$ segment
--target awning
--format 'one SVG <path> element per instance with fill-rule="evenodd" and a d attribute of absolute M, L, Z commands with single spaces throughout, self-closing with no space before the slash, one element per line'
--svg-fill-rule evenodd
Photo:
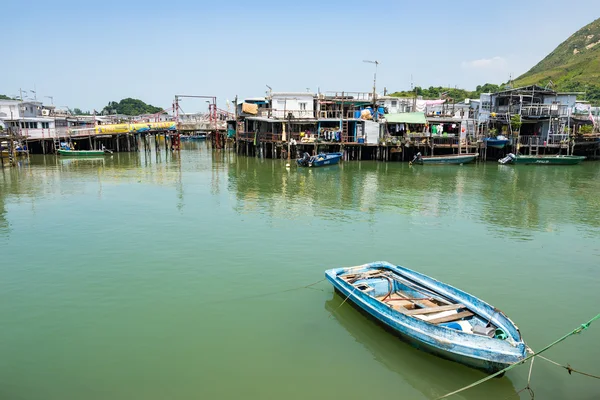
<path fill-rule="evenodd" d="M 399 123 L 420 124 L 426 124 L 427 122 L 424 113 L 420 112 L 406 112 L 408 113 L 403 113 L 385 114 L 384 117 L 388 123 Z"/>

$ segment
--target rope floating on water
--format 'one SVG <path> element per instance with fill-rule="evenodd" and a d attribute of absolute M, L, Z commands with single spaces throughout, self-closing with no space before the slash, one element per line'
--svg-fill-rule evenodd
<path fill-rule="evenodd" d="M 270 296 L 289 292 L 303 289 L 307 289 L 320 290 L 312 287 L 326 280 L 326 277 L 320 280 L 307 285 L 292 288 L 270 292 L 253 295 L 246 296 L 235 298 L 229 298 L 218 300 L 206 302 L 199 304 L 202 306 L 207 306 L 212 305 L 243 300 L 252 299 Z"/>
<path fill-rule="evenodd" d="M 525 363 L 529 360 L 537 356 L 571 336 L 580 333 L 584 330 L 588 329 L 591 323 L 600 318 L 600 314 L 596 315 L 596 316 L 572 331 L 548 345 L 536 353 L 532 353 L 520 362 L 509 366 L 506 368 L 473 383 L 462 388 L 437 398 L 436 400 L 447 398 L 454 395 L 474 387 L 485 382 L 514 368 Z M 531 394 L 532 392 L 528 384 L 525 389 L 529 389 Z M 584 374 L 584 375 L 596 378 L 596 377 L 589 374 Z M 531 368 L 529 377 L 531 377 Z"/>
<path fill-rule="evenodd" d="M 539 357 L 555 365 L 563 368 L 567 370 L 570 375 L 573 373 L 581 374 L 582 375 L 597 379 L 600 379 L 600 376 L 598 376 L 580 371 L 577 370 L 573 368 L 568 364 L 566 366 L 549 359 L 545 357 L 540 355 Z"/>

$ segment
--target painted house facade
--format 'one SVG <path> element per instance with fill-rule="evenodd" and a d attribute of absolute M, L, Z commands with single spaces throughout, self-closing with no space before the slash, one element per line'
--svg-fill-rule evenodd
<path fill-rule="evenodd" d="M 564 140 L 570 130 L 576 132 L 581 125 L 592 124 L 591 107 L 577 100 L 577 96 L 582 93 L 573 93 L 557 92 L 553 90 L 535 85 L 505 90 L 497 93 L 487 94 L 481 94 L 479 104 L 478 121 L 483 124 L 487 124 L 490 128 L 496 128 L 498 133 L 511 134 L 510 121 L 512 116 L 519 115 L 521 119 L 520 135 L 538 137 L 541 141 L 550 142 Z"/>
<path fill-rule="evenodd" d="M 50 110 L 43 107 L 42 102 L 30 101 L 6 100 L 0 100 L 0 120 L 2 120 L 5 127 L 14 133 L 27 139 L 41 139 L 54 137 L 56 133 L 55 119 L 50 116 Z"/>

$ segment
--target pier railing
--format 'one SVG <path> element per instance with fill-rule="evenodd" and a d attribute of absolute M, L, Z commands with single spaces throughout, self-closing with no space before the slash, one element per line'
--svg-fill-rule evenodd
<path fill-rule="evenodd" d="M 270 118 L 286 120 L 288 117 L 291 112 L 293 118 L 298 119 L 315 119 L 315 110 L 294 110 L 282 109 L 266 108 L 262 108 L 258 110 L 258 116 L 263 117 Z"/>
<path fill-rule="evenodd" d="M 263 132 L 258 133 L 252 132 L 238 132 L 238 140 L 249 142 L 269 142 L 281 142 L 283 139 L 283 133 Z M 324 134 L 313 136 L 318 141 L 317 143 L 348 143 L 355 140 L 354 135 L 342 134 L 340 142 L 332 140 L 324 140 Z M 286 140 L 293 139 L 298 143 L 306 144 L 309 143 L 316 143 L 313 141 L 302 141 L 302 138 L 299 132 L 286 132 Z"/>
<path fill-rule="evenodd" d="M 354 101 L 358 101 L 362 102 L 367 101 L 373 101 L 373 92 L 326 92 L 325 94 L 326 98 L 332 98 L 336 100 L 343 100 L 349 103 Z"/>
<path fill-rule="evenodd" d="M 330 110 L 320 110 L 318 113 L 319 118 L 326 119 L 349 119 L 356 118 L 355 111 Z M 357 117 L 360 118 L 360 116 Z"/>
<path fill-rule="evenodd" d="M 527 135 L 519 136 L 518 142 L 521 146 L 528 147 L 542 147 L 550 145 L 555 146 L 559 145 L 563 147 L 568 147 L 568 135 L 564 134 L 551 134 L 545 137 L 534 135 Z"/>
<path fill-rule="evenodd" d="M 566 117 L 568 114 L 568 106 L 560 104 L 535 104 L 533 105 L 516 105 L 498 106 L 492 111 L 498 114 L 508 114 L 515 115 L 520 113 L 524 117 Z"/>

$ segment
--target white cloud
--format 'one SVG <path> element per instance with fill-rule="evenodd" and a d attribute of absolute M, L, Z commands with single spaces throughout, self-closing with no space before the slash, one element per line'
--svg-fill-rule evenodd
<path fill-rule="evenodd" d="M 499 56 L 494 56 L 496 57 L 480 59 L 468 61 L 463 61 L 461 64 L 462 67 L 468 69 L 501 69 L 506 67 L 507 63 L 506 59 Z"/>

